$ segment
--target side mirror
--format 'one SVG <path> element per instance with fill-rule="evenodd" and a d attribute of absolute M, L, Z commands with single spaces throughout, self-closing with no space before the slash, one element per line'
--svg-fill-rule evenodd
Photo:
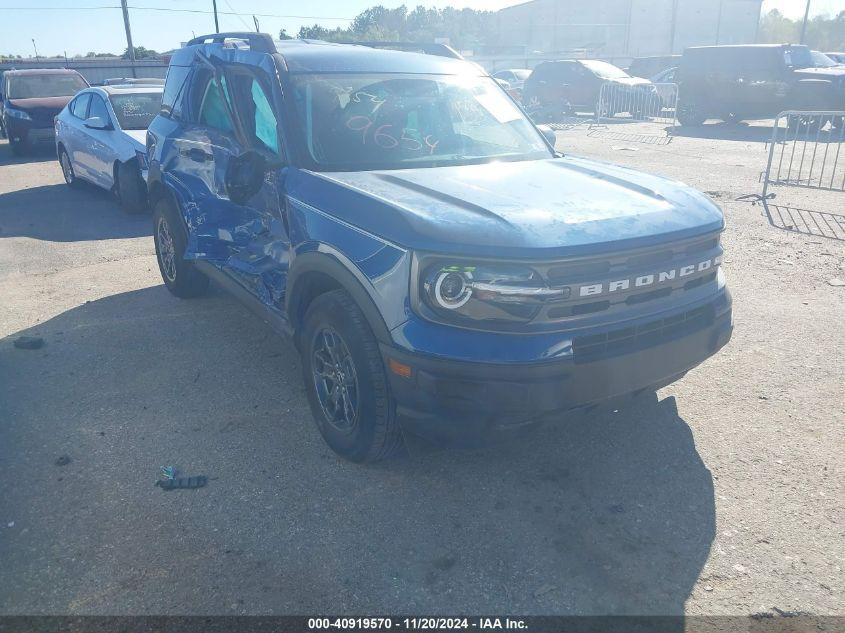
<path fill-rule="evenodd" d="M 101 117 L 94 116 L 87 119 L 84 123 L 85 127 L 92 129 L 103 130 L 109 130 L 113 129 L 111 123 L 105 120 Z"/>
<path fill-rule="evenodd" d="M 269 171 L 279 165 L 262 153 L 254 150 L 250 150 L 238 156 L 231 158 L 228 165 L 225 181 L 227 193 L 231 201 L 237 204 L 243 204 L 258 193 L 262 186 L 265 177 Z"/>
<path fill-rule="evenodd" d="M 552 148 L 554 148 L 556 143 L 556 133 L 552 128 L 547 125 L 538 125 L 537 128 L 545 138 Z"/>

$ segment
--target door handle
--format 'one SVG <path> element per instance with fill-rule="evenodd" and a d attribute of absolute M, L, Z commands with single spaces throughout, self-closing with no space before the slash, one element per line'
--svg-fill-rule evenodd
<path fill-rule="evenodd" d="M 182 154 L 187 157 L 192 161 L 202 163 L 213 159 L 213 155 L 199 148 L 192 148 L 189 150 L 183 150 Z"/>

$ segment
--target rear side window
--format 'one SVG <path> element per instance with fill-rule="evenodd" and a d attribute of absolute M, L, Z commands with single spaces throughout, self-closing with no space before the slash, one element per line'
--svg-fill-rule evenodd
<path fill-rule="evenodd" d="M 88 107 L 91 97 L 91 93 L 85 93 L 74 100 L 71 106 L 71 112 L 74 117 L 81 119 L 86 119 Z"/>
<path fill-rule="evenodd" d="M 161 114 L 177 119 L 181 117 L 182 107 L 183 88 L 192 67 L 184 66 L 170 66 L 167 73 L 164 90 L 161 100 Z"/>

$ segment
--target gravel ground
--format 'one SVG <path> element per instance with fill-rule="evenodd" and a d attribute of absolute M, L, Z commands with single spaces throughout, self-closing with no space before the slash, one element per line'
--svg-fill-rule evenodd
<path fill-rule="evenodd" d="M 845 243 L 796 220 L 768 219 L 761 207 L 733 200 L 758 191 L 768 127 L 711 125 L 695 135 L 648 143 L 650 130 L 618 127 L 590 132 L 582 127 L 558 133 L 558 149 L 619 162 L 688 182 L 723 203 L 727 216 L 725 269 L 734 295 L 736 332 L 729 346 L 676 384 L 624 410 L 572 415 L 509 445 L 472 450 L 437 449 L 414 442 L 408 456 L 364 467 L 340 461 L 324 446 L 310 418 L 295 350 L 221 290 L 192 302 L 175 299 L 163 288 L 155 262 L 148 217 L 125 217 L 111 196 L 93 189 L 67 190 L 53 156 L 14 160 L 3 141 L 0 150 L 0 614 L 265 614 L 312 613 L 737 614 L 789 611 L 843 615 L 843 381 L 845 290 L 828 282 L 845 278 Z M 153 486 L 161 464 L 211 478 L 204 490 L 165 492 Z M 845 213 L 845 196 L 784 191 L 776 201 L 809 210 Z M 36 351 L 12 347 L 20 335 L 42 336 L 46 344 Z"/>

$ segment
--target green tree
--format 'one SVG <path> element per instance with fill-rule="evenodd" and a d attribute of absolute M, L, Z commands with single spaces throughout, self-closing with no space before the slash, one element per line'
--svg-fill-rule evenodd
<path fill-rule="evenodd" d="M 837 16 L 833 17 L 822 15 L 817 16 L 808 22 L 806 31 L 805 42 L 811 48 L 824 51 L 838 51 L 845 50 L 845 11 L 841 11 Z M 775 9 L 761 16 L 758 38 L 759 43 L 798 43 L 800 39 L 802 21 L 788 18 Z"/>
<path fill-rule="evenodd" d="M 135 46 L 134 49 L 135 55 L 135 59 L 156 59 L 160 57 L 159 53 L 151 49 L 148 49 L 142 46 Z M 123 59 L 129 59 L 131 58 L 128 46 L 120 57 Z"/>

